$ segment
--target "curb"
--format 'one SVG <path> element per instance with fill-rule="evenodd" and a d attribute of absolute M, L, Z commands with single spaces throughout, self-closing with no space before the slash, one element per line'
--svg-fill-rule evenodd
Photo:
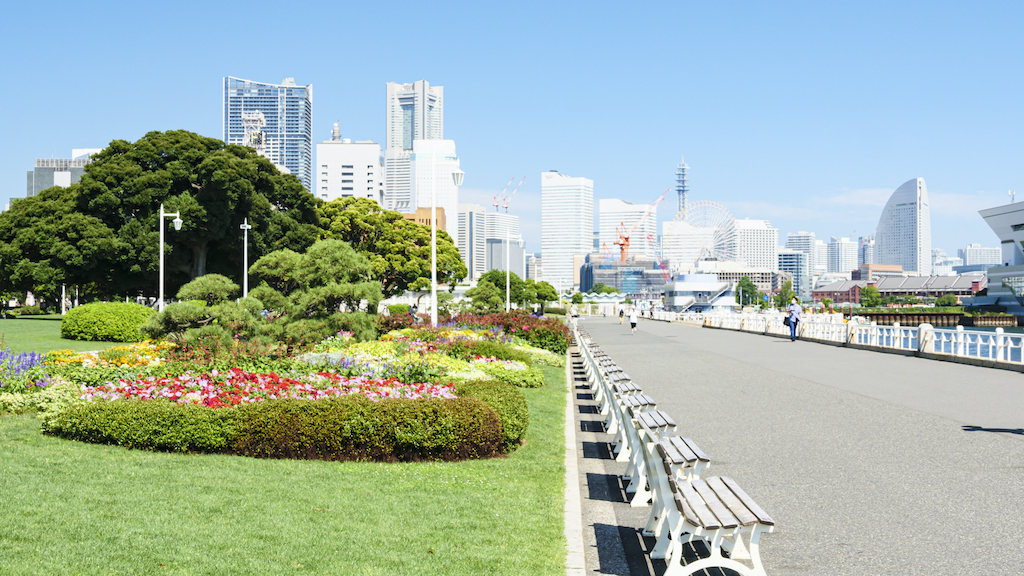
<path fill-rule="evenodd" d="M 565 430 L 565 511 L 564 531 L 566 542 L 566 576 L 583 576 L 586 571 L 584 551 L 582 519 L 582 507 L 580 493 L 575 434 L 574 391 L 572 372 L 572 359 L 568 349 L 565 356 L 567 395 L 566 393 Z"/>

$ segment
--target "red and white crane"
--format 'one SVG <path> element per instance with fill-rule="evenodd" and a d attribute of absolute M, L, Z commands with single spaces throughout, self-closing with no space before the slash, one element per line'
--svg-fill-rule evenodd
<path fill-rule="evenodd" d="M 667 194 L 671 189 L 665 191 L 632 226 L 629 230 L 625 229 L 624 223 L 620 223 L 616 230 L 618 236 L 614 243 L 620 247 L 620 262 L 626 262 L 630 243 L 630 236 L 641 224 L 647 220 L 657 207 L 665 198 Z"/>
<path fill-rule="evenodd" d="M 505 193 L 511 185 L 514 180 L 514 175 L 509 181 L 503 191 L 499 194 L 494 196 L 492 205 L 494 206 L 496 211 L 498 211 L 501 204 L 501 199 Z"/>
<path fill-rule="evenodd" d="M 508 197 L 504 199 L 503 204 L 506 213 L 508 212 L 509 202 L 514 196 L 525 180 L 525 175 L 513 191 Z"/>

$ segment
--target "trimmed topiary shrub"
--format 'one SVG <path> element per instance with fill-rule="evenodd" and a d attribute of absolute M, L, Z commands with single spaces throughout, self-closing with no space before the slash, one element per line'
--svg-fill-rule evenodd
<path fill-rule="evenodd" d="M 130 303 L 110 302 L 88 304 L 73 308 L 63 318 L 61 324 L 61 337 L 69 339 L 95 341 L 135 342 L 144 339 L 139 329 L 154 311 L 146 306 Z"/>
<path fill-rule="evenodd" d="M 409 305 L 405 304 L 394 304 L 387 306 L 389 313 L 393 315 L 409 315 Z"/>
<path fill-rule="evenodd" d="M 524 394 L 514 386 L 502 382 L 482 380 L 456 384 L 456 394 L 461 397 L 470 397 L 482 400 L 495 410 L 501 419 L 502 427 L 502 446 L 503 452 L 508 453 L 512 451 L 523 442 L 529 423 L 529 411 L 527 401 Z"/>
<path fill-rule="evenodd" d="M 177 294 L 177 298 L 184 301 L 191 300 L 199 300 L 204 301 L 206 305 L 213 306 L 231 300 L 239 293 L 240 287 L 227 277 L 219 274 L 206 274 L 192 280 L 181 287 Z"/>
<path fill-rule="evenodd" d="M 521 388 L 538 388 L 544 386 L 544 380 L 543 373 L 538 369 L 533 367 L 529 367 L 525 370 L 518 370 L 506 369 L 499 366 L 475 365 L 474 366 L 497 380 L 506 384 Z"/>

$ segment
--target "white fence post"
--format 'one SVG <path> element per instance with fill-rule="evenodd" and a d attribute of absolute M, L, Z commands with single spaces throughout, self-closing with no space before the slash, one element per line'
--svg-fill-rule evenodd
<path fill-rule="evenodd" d="M 932 343 L 934 339 L 934 328 L 931 324 L 923 323 L 918 326 L 918 353 L 926 353 L 934 350 L 929 350 L 929 346 L 933 347 Z"/>
<path fill-rule="evenodd" d="M 901 348 L 901 342 L 899 337 L 900 331 L 900 326 L 899 322 L 894 322 L 892 326 L 891 346 L 895 348 Z"/>
<path fill-rule="evenodd" d="M 959 324 L 956 328 L 956 338 L 954 350 L 954 355 L 958 356 L 962 356 L 966 355 L 965 350 L 965 342 L 964 327 Z"/>
<path fill-rule="evenodd" d="M 995 359 L 998 361 L 1006 361 L 1006 354 L 1004 334 L 1004 330 L 1000 327 L 995 329 Z"/>

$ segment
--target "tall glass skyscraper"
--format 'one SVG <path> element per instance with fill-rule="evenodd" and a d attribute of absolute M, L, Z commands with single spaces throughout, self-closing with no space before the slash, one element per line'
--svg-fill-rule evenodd
<path fill-rule="evenodd" d="M 901 265 L 904 271 L 915 271 L 924 276 L 931 275 L 931 241 L 929 200 L 925 183 L 923 178 L 916 178 L 908 181 L 902 185 L 891 195 L 881 215 L 875 236 L 875 264 Z"/>
<path fill-rule="evenodd" d="M 300 179 L 307 190 L 313 191 L 312 180 L 313 166 L 312 143 L 312 85 L 297 85 L 293 78 L 286 78 L 279 84 L 264 83 L 232 77 L 225 77 L 223 103 L 223 138 L 226 143 L 250 146 L 254 145 L 253 130 L 261 134 L 260 147 L 264 155 L 275 164 L 283 167 Z"/>
<path fill-rule="evenodd" d="M 423 80 L 409 84 L 387 83 L 387 104 L 385 166 L 385 185 L 384 202 L 386 208 L 407 213 L 416 209 L 416 199 L 413 195 L 414 187 L 410 162 L 416 140 L 443 140 L 443 86 L 432 86 Z"/>

